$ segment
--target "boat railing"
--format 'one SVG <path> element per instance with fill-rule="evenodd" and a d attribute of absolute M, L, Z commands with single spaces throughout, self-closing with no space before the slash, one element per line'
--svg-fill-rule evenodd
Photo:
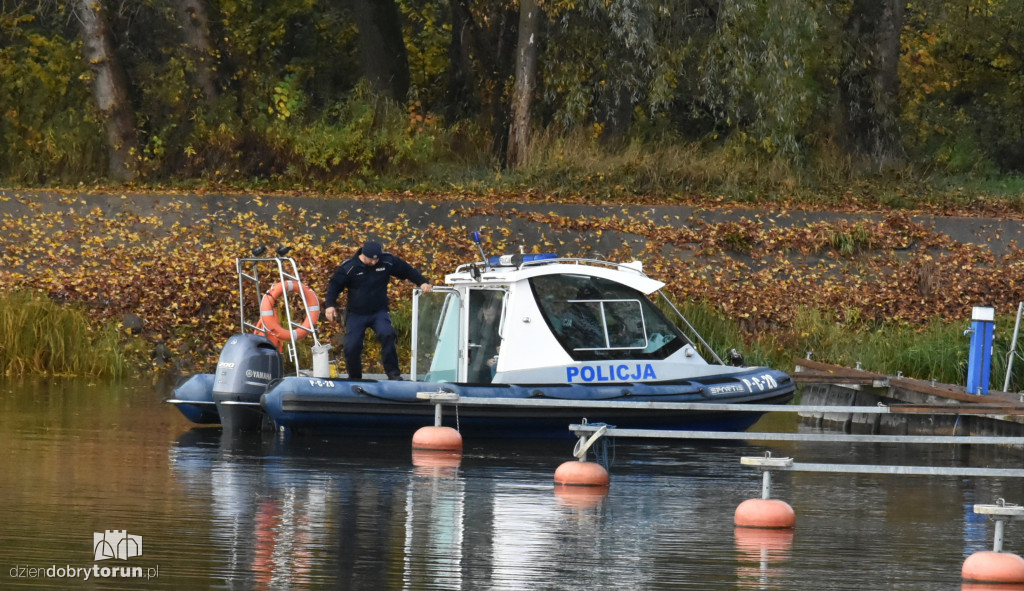
<path fill-rule="evenodd" d="M 647 275 L 634 262 L 628 263 L 623 263 L 598 259 L 570 257 L 561 257 L 559 258 L 524 262 L 521 267 L 534 266 L 539 266 L 545 264 L 555 263 L 585 265 L 599 266 L 632 272 L 645 277 Z"/>
<path fill-rule="evenodd" d="M 677 316 L 689 331 L 690 334 L 684 334 L 684 336 L 696 350 L 698 342 L 720 365 L 725 365 L 725 363 L 710 344 L 704 339 L 700 333 L 685 316 L 675 305 L 665 292 L 659 290 L 658 293 L 660 297 Z"/>
<path fill-rule="evenodd" d="M 239 282 L 239 315 L 242 332 L 262 333 L 266 330 L 261 324 L 261 304 L 263 296 L 277 282 L 295 281 L 300 287 L 297 292 L 308 315 L 316 303 L 307 301 L 297 266 L 293 258 L 284 256 L 266 257 L 253 256 L 236 259 L 236 266 Z M 288 290 L 283 290 L 282 297 L 284 304 L 285 326 L 291 336 L 285 342 L 288 356 L 298 376 L 302 373 L 298 355 L 297 338 L 297 330 L 311 333 L 314 348 L 320 346 L 316 323 L 311 322 L 308 329 L 295 319 L 287 296 Z M 254 298 L 256 311 L 255 315 L 247 311 L 246 296 L 247 292 Z M 270 270 L 261 275 L 261 268 L 270 267 Z"/>
<path fill-rule="evenodd" d="M 550 258 L 532 261 L 525 261 L 517 265 L 517 268 L 523 268 L 537 266 L 542 266 L 552 264 L 567 264 L 588 265 L 597 266 L 632 272 L 641 276 L 648 277 L 635 263 L 622 263 L 598 259 L 581 258 L 573 257 L 559 257 L 557 258 Z M 456 269 L 456 273 L 460 273 L 475 268 L 490 266 L 485 263 L 480 261 L 476 261 L 471 263 L 466 263 L 459 265 Z"/>

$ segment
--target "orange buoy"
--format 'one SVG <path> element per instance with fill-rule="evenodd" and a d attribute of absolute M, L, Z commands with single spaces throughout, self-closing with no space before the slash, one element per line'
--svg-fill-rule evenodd
<path fill-rule="evenodd" d="M 763 528 L 791 528 L 795 526 L 795 512 L 789 504 L 777 499 L 747 499 L 736 508 L 734 518 L 734 525 L 740 527 Z"/>
<path fill-rule="evenodd" d="M 962 576 L 964 580 L 977 582 L 1009 584 L 1015 583 L 1024 584 L 1024 559 L 1014 553 L 987 551 L 980 551 L 973 554 L 966 559 L 962 567 Z"/>
<path fill-rule="evenodd" d="M 412 445 L 413 449 L 425 450 L 441 450 L 446 451 L 461 450 L 463 445 L 461 434 L 456 430 L 450 427 L 436 426 L 426 426 L 417 430 L 412 439 Z"/>
<path fill-rule="evenodd" d="M 571 486 L 607 487 L 609 483 L 609 476 L 607 470 L 598 463 L 593 462 L 572 460 L 564 463 L 557 468 L 554 477 L 556 484 Z"/>

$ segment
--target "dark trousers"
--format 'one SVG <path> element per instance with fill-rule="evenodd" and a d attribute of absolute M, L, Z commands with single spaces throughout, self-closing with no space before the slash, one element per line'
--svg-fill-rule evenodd
<path fill-rule="evenodd" d="M 376 334 L 381 346 L 381 360 L 388 377 L 395 376 L 400 374 L 396 342 L 396 333 L 391 323 L 389 311 L 383 310 L 373 314 L 365 315 L 348 312 L 346 318 L 346 329 L 344 345 L 344 353 L 348 375 L 352 379 L 362 379 L 362 355 L 364 338 L 367 329 L 372 329 Z"/>

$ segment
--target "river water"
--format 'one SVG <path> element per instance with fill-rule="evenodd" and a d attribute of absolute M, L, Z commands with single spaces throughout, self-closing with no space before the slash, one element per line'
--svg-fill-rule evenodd
<path fill-rule="evenodd" d="M 87 380 L 0 380 L 0 588 L 105 589 L 497 589 L 883 589 L 938 590 L 982 588 L 960 583 L 962 561 L 974 551 L 991 549 L 995 525 L 972 512 L 973 503 L 1024 502 L 1024 483 L 1012 479 L 831 474 L 803 472 L 776 474 L 772 494 L 792 504 L 798 525 L 789 533 L 735 529 L 731 519 L 738 503 L 761 495 L 760 474 L 739 464 L 741 456 L 771 453 L 806 462 L 1021 467 L 1022 451 L 1009 449 L 861 444 L 783 444 L 617 441 L 609 453 L 611 484 L 606 495 L 564 495 L 552 485 L 554 469 L 571 458 L 573 442 L 467 441 L 461 459 L 414 456 L 405 438 L 367 440 L 267 434 L 230 437 L 213 428 L 194 428 L 165 403 L 168 387 L 148 382 L 95 383 Z M 1004 549 L 1024 554 L 1024 524 L 1009 524 Z M 774 416 L 754 429 L 798 428 Z"/>

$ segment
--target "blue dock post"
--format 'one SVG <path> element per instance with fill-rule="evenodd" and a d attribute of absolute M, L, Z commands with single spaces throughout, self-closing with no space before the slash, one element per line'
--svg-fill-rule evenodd
<path fill-rule="evenodd" d="M 969 355 L 969 361 L 966 390 L 970 394 L 987 395 L 989 391 L 991 360 L 994 325 L 994 307 L 974 307 L 972 311 L 972 323 L 969 332 L 971 336 Z"/>

